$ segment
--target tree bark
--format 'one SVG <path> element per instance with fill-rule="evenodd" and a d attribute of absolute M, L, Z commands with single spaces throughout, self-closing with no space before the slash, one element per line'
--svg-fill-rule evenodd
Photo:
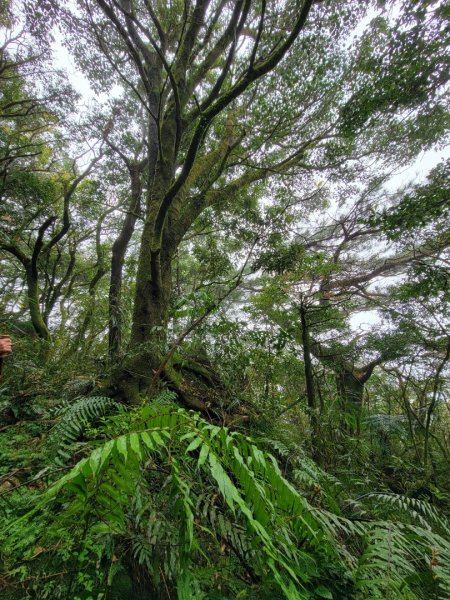
<path fill-rule="evenodd" d="M 301 336 L 302 341 L 304 365 L 304 370 L 306 387 L 307 399 L 310 417 L 312 432 L 314 436 L 317 428 L 317 419 L 313 371 L 311 357 L 310 340 L 306 314 L 307 310 L 303 300 L 302 300 L 300 304 Z"/>
<path fill-rule="evenodd" d="M 140 394 L 147 390 L 151 382 L 154 370 L 158 368 L 164 353 L 164 347 L 166 340 L 170 298 L 172 289 L 171 261 L 173 253 L 165 251 L 163 255 L 160 249 L 154 249 L 154 207 L 159 205 L 158 200 L 170 184 L 171 177 L 166 165 L 158 164 L 153 181 L 147 192 L 147 214 L 141 239 L 137 273 L 132 326 L 128 355 L 123 364 L 113 373 L 112 382 L 115 394 L 121 399 L 128 403 L 134 404 L 140 402 Z"/>
<path fill-rule="evenodd" d="M 51 340 L 50 332 L 44 319 L 40 308 L 39 299 L 39 295 L 38 274 L 34 270 L 32 264 L 28 264 L 26 268 L 27 294 L 28 305 L 32 324 L 38 336 L 47 342 Z"/>
<path fill-rule="evenodd" d="M 112 246 L 111 269 L 109 295 L 109 354 L 111 361 L 115 360 L 120 353 L 122 344 L 122 288 L 123 268 L 126 252 L 134 230 L 140 206 L 141 196 L 142 190 L 140 169 L 138 165 L 130 165 L 131 191 L 131 195 L 128 210 L 119 235 Z"/>
<path fill-rule="evenodd" d="M 337 391 L 340 398 L 343 413 L 344 429 L 351 434 L 359 434 L 361 426 L 361 417 L 365 385 L 371 376 L 375 367 L 388 358 L 382 355 L 378 358 L 361 367 L 357 367 L 343 355 L 334 353 L 316 341 L 312 341 L 311 346 L 311 352 L 315 356 L 325 365 L 329 367 L 334 373 L 336 378 Z M 345 418 L 350 416 L 350 420 Z"/>

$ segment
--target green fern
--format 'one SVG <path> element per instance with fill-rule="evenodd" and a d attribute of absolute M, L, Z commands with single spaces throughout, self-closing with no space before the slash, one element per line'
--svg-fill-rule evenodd
<path fill-rule="evenodd" d="M 366 496 L 365 500 L 369 505 L 377 502 L 370 510 L 380 516 L 389 514 L 390 520 L 374 521 L 366 524 L 365 547 L 355 573 L 356 588 L 360 594 L 357 598 L 381 598 L 405 600 L 434 598 L 441 600 L 450 598 L 450 561 L 449 522 L 435 507 L 424 501 L 395 494 L 381 493 L 371 493 Z"/>
<path fill-rule="evenodd" d="M 82 397 L 73 403 L 64 405 L 58 409 L 57 414 L 61 419 L 59 423 L 54 427 L 50 433 L 47 444 L 54 452 L 54 459 L 55 463 L 60 465 L 65 464 L 70 460 L 71 456 L 70 448 L 81 436 L 87 427 L 99 418 L 111 413 L 118 405 L 112 398 L 95 396 L 93 397 Z"/>
<path fill-rule="evenodd" d="M 448 541 L 429 529 L 413 525 L 382 521 L 371 525 L 366 538 L 366 545 L 355 574 L 356 588 L 359 593 L 356 598 L 367 598 L 397 600 L 424 599 L 434 598 L 441 600 L 450 599 L 450 545 Z"/>
<path fill-rule="evenodd" d="M 319 548 L 323 537 L 308 504 L 282 476 L 273 457 L 262 452 L 246 437 L 203 421 L 197 414 L 174 408 L 145 406 L 139 415 L 142 428 L 109 440 L 80 462 L 44 494 L 43 505 L 63 492 L 73 497 L 68 512 L 88 512 L 96 517 L 95 530 L 99 533 L 127 534 L 129 509 L 142 479 L 142 469 L 149 465 L 166 470 L 165 493 L 171 500 L 171 518 L 176 517 L 178 534 L 175 563 L 169 570 L 181 574 L 186 572 L 196 552 L 201 550 L 201 537 L 212 530 L 208 527 L 214 524 L 214 510 L 224 542 L 239 549 L 246 558 L 258 558 L 252 566 L 261 575 L 270 576 L 287 598 L 304 599 L 309 597 L 306 586 L 316 571 L 314 558 L 307 548 Z M 136 557 L 150 566 L 150 546 L 159 533 L 153 527 L 147 536 L 149 543 L 138 543 L 133 547 Z M 198 499 L 188 475 L 194 471 L 196 480 L 207 480 L 214 488 L 214 494 Z M 197 525 L 201 534 L 195 532 L 194 524 L 199 517 L 198 508 L 202 505 L 207 518 L 203 525 Z M 151 519 L 151 511 L 144 509 L 144 513 Z"/>

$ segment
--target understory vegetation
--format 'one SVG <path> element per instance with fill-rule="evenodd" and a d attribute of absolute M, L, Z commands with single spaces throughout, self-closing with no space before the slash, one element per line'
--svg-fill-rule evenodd
<path fill-rule="evenodd" d="M 11 1 L 0 1 L 0 334 L 12 339 L 12 353 L 0 347 L 0 594 L 2 599 L 121 600 L 284 600 L 450 600 L 450 330 L 450 187 L 448 141 L 450 4 L 444 0 L 353 1 L 331 0 L 145 0 Z"/>

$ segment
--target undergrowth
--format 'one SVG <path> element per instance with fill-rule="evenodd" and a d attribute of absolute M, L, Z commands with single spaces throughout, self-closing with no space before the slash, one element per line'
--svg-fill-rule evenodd
<path fill-rule="evenodd" d="M 450 598 L 450 523 L 436 507 L 425 501 L 385 492 L 369 492 L 354 498 L 339 478 L 324 471 L 309 457 L 276 439 L 263 445 L 244 435 L 210 423 L 196 413 L 177 407 L 167 391 L 152 402 L 130 411 L 104 417 L 111 400 L 97 397 L 81 399 L 61 412 L 61 420 L 53 429 L 43 447 L 49 448 L 58 437 L 63 448 L 74 450 L 77 436 L 85 436 L 84 444 L 75 451 L 83 457 L 74 464 L 68 453 L 56 452 L 58 465 L 46 476 L 47 485 L 21 487 L 2 497 L 6 528 L 2 527 L 3 598 L 144 598 L 152 588 L 155 598 L 277 598 L 300 599 L 327 598 L 363 600 L 369 598 L 411 599 Z"/>

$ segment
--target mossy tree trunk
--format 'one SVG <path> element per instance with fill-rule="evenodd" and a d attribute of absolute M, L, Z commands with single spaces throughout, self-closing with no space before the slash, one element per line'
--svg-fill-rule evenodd
<path fill-rule="evenodd" d="M 44 340 L 49 341 L 51 336 L 40 307 L 39 296 L 38 272 L 31 264 L 28 264 L 26 268 L 27 292 L 27 298 L 31 321 L 34 328 L 38 336 Z"/>
<path fill-rule="evenodd" d="M 337 390 L 341 403 L 342 413 L 342 425 L 346 432 L 352 434 L 359 434 L 361 426 L 361 418 L 363 405 L 365 385 L 371 376 L 376 366 L 382 363 L 387 358 L 383 355 L 361 367 L 357 367 L 349 360 L 344 355 L 333 352 L 322 344 L 314 340 L 311 344 L 311 351 L 314 356 L 335 373 Z"/>

